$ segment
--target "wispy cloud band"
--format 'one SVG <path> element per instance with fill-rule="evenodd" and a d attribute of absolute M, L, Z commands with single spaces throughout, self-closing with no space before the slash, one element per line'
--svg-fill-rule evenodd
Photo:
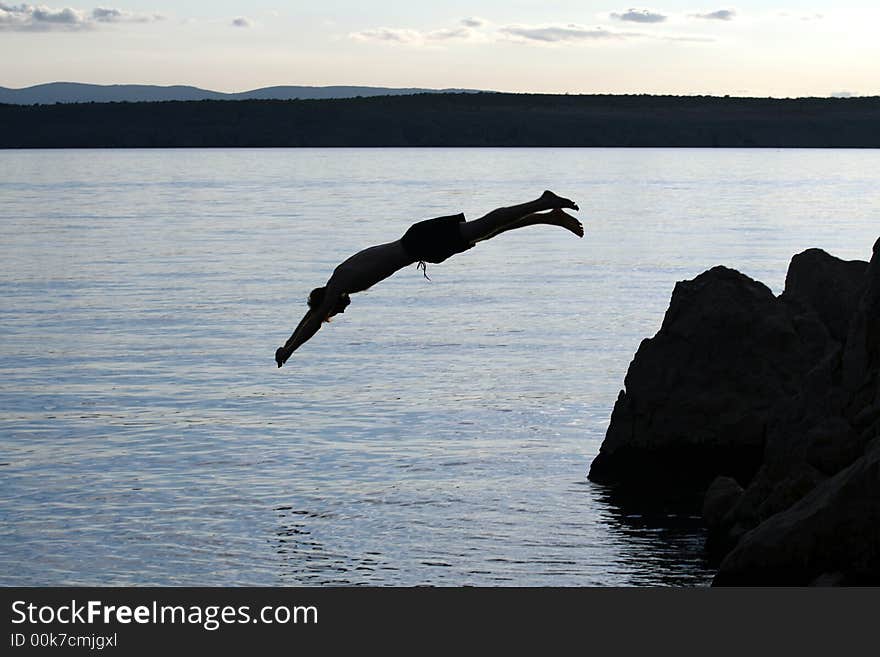
<path fill-rule="evenodd" d="M 708 37 L 696 37 L 615 30 L 600 26 L 590 27 L 574 24 L 548 24 L 528 25 L 518 24 L 494 26 L 481 19 L 463 19 L 457 27 L 428 31 L 406 28 L 392 28 L 382 27 L 350 33 L 349 37 L 360 42 L 383 42 L 391 44 L 414 46 L 430 46 L 449 41 L 490 43 L 507 42 L 552 46 L 622 41 L 633 39 L 651 39 L 680 42 L 710 42 L 715 40 Z M 636 12 L 648 10 L 629 10 Z"/>
<path fill-rule="evenodd" d="M 474 38 L 477 34 L 469 27 L 464 25 L 450 28 L 445 28 L 429 31 L 424 31 L 413 29 L 403 29 L 383 27 L 358 31 L 348 35 L 352 38 L 359 41 L 375 41 L 414 45 L 422 45 L 453 40 L 468 40 Z"/>
<path fill-rule="evenodd" d="M 635 35 L 631 34 L 614 32 L 600 27 L 594 28 L 588 28 L 570 24 L 565 26 L 509 26 L 500 28 L 499 32 L 504 35 L 528 41 L 535 41 L 547 43 L 571 42 L 597 40 L 620 39 Z"/>
<path fill-rule="evenodd" d="M 729 9 L 722 9 L 710 12 L 690 14 L 692 17 L 701 19 L 710 20 L 732 21 L 736 15 L 736 11 Z"/>

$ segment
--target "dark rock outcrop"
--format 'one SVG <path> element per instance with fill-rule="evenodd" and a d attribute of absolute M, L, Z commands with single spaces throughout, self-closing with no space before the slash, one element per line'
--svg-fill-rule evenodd
<path fill-rule="evenodd" d="M 650 477 L 706 484 L 718 475 L 729 475 L 743 482 L 750 480 L 761 464 L 772 407 L 795 394 L 801 380 L 822 355 L 816 338 L 796 323 L 785 305 L 779 303 L 768 287 L 726 267 L 715 267 L 692 280 L 678 283 L 658 334 L 642 342 L 625 378 L 625 386 L 616 403 L 600 453 L 591 466 L 590 480 L 605 483 L 639 483 Z M 820 328 L 809 327 L 826 339 Z"/>
<path fill-rule="evenodd" d="M 733 477 L 719 476 L 711 484 L 705 495 L 702 507 L 702 515 L 709 530 L 709 544 L 707 548 L 710 554 L 722 554 L 728 551 L 733 545 L 714 545 L 712 541 L 717 541 L 726 535 L 718 529 L 726 526 L 726 516 L 738 503 L 744 492 L 743 488 Z"/>
<path fill-rule="evenodd" d="M 712 559 L 722 563 L 716 584 L 849 584 L 880 579 L 880 521 L 880 441 L 870 442 L 880 436 L 880 239 L 870 263 L 842 261 L 814 248 L 793 257 L 783 294 L 776 299 L 765 286 L 721 266 L 677 285 L 659 333 L 641 345 L 626 376 L 626 388 L 616 403 L 604 443 L 590 470 L 591 480 L 626 487 L 629 495 L 657 496 L 658 479 L 667 478 L 666 488 L 689 486 L 706 490 L 703 513 L 710 534 L 706 545 Z"/>
<path fill-rule="evenodd" d="M 788 509 L 771 517 L 745 536 L 723 561 L 714 581 L 714 585 L 741 585 L 880 584 L 880 442 L 875 441 L 874 448 L 846 469 L 817 487 Z"/>
<path fill-rule="evenodd" d="M 792 259 L 786 276 L 785 287 L 781 300 L 793 305 L 799 305 L 802 313 L 812 311 L 817 314 L 833 339 L 842 343 L 847 336 L 849 320 L 858 306 L 868 262 L 860 261 L 843 261 L 828 254 L 820 249 L 813 248 L 796 255 Z"/>

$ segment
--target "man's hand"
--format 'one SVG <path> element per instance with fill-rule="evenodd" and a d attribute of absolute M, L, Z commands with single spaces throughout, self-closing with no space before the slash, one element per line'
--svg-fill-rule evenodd
<path fill-rule="evenodd" d="M 284 347 L 279 347 L 275 353 L 275 360 L 279 369 L 286 361 L 288 356 L 286 355 Z"/>

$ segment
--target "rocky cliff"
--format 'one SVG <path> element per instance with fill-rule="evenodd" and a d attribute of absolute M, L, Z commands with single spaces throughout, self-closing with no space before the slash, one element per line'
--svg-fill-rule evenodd
<path fill-rule="evenodd" d="M 626 489 L 628 495 L 656 496 L 659 487 L 705 490 L 703 513 L 709 529 L 708 551 L 720 564 L 715 584 L 748 584 L 875 583 L 880 577 L 880 433 L 880 239 L 869 262 L 843 261 L 815 248 L 796 255 L 790 265 L 783 294 L 776 298 L 766 286 L 730 269 L 718 267 L 676 285 L 669 308 L 657 335 L 642 342 L 628 371 L 602 447 L 590 470 L 590 480 Z"/>

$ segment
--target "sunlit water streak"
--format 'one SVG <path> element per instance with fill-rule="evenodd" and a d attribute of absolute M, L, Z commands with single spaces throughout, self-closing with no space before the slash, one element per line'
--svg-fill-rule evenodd
<path fill-rule="evenodd" d="M 880 223 L 880 154 L 875 151 L 447 149 L 320 150 L 0 151 L 0 585 L 163 584 L 704 585 L 713 573 L 702 561 L 702 533 L 694 517 L 658 524 L 620 506 L 585 478 L 634 350 L 660 325 L 674 283 L 719 263 L 732 266 L 780 291 L 791 255 L 815 245 L 847 259 L 868 257 Z M 531 199 L 547 187 L 577 199 L 587 231 L 585 240 L 546 226 L 511 233 L 428 270 L 431 283 L 410 269 L 355 297 L 349 312 L 324 329 L 279 371 L 271 358 L 300 318 L 308 290 L 324 282 L 337 263 L 360 248 L 398 237 L 413 220 L 461 211 L 473 218 L 497 206 Z"/>

